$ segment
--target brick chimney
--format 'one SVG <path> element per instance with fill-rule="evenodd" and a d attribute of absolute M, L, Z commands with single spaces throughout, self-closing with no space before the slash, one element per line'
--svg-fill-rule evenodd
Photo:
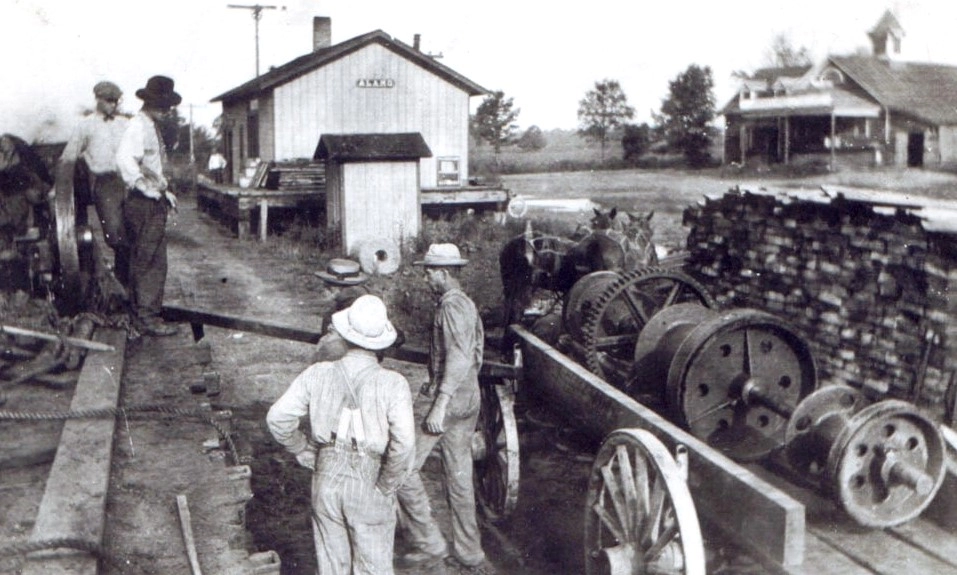
<path fill-rule="evenodd" d="M 317 16 L 313 18 L 313 52 L 329 47 L 332 44 L 331 33 L 331 18 Z"/>
<path fill-rule="evenodd" d="M 416 52 L 420 50 L 420 45 L 421 35 L 417 33 L 414 36 L 413 44 L 413 48 Z"/>

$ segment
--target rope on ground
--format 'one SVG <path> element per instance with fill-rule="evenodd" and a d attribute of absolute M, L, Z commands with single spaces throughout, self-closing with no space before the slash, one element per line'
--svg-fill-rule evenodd
<path fill-rule="evenodd" d="M 120 407 L 110 407 L 95 409 L 64 411 L 40 411 L 28 412 L 8 411 L 0 410 L 0 420 L 17 421 L 37 421 L 83 419 L 99 419 L 114 418 L 121 415 L 127 418 L 133 415 L 138 416 L 142 419 L 158 419 L 168 417 L 189 417 L 198 419 L 212 426 L 226 443 L 234 460 L 238 462 L 238 452 L 231 434 L 225 427 L 205 410 L 187 409 L 151 404 L 143 404 Z M 141 417 L 145 414 L 153 414 L 159 417 Z"/>
<path fill-rule="evenodd" d="M 68 548 L 87 552 L 116 568 L 123 574 L 126 562 L 120 557 L 111 553 L 101 545 L 90 541 L 72 538 L 59 538 L 48 540 L 13 544 L 6 547 L 0 547 L 0 557 L 13 556 L 22 556 L 34 552 L 51 549 Z"/>

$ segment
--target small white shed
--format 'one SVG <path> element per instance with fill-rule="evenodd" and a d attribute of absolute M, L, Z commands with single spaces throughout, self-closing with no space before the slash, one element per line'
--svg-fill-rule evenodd
<path fill-rule="evenodd" d="M 354 253 L 361 241 L 369 239 L 401 245 L 419 234 L 421 223 L 419 160 L 433 155 L 420 132 L 382 134 L 322 134 L 313 159 L 324 160 L 326 169 L 326 220 L 329 237 L 348 254 Z"/>

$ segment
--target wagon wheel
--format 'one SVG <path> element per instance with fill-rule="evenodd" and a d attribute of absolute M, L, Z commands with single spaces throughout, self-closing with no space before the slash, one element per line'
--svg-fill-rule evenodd
<path fill-rule="evenodd" d="M 713 298 L 701 284 L 686 274 L 676 270 L 654 267 L 646 267 L 621 274 L 617 280 L 608 285 L 588 309 L 582 326 L 583 342 L 586 364 L 590 371 L 619 387 L 626 387 L 633 377 L 632 370 L 635 348 L 639 334 L 647 323 L 650 317 L 662 309 L 681 303 L 698 303 L 709 308 L 716 307 Z"/>
<path fill-rule="evenodd" d="M 63 189 L 57 188 L 54 195 L 54 209 L 55 227 L 51 231 L 55 232 L 56 259 L 54 287 L 58 310 L 65 315 L 74 315 L 81 311 L 91 288 L 93 275 L 92 233 L 83 222 L 78 226 L 78 216 L 85 216 L 86 205 L 77 206 L 73 186 L 63 186 Z M 81 180 L 81 174 L 77 174 L 73 181 Z"/>
<path fill-rule="evenodd" d="M 476 431 L 473 437 L 472 451 L 477 492 L 484 511 L 494 520 L 506 517 L 514 510 L 517 504 L 519 487 L 519 451 L 518 434 L 514 411 L 515 392 L 513 380 L 505 380 L 505 384 L 481 383 L 481 407 Z"/>
<path fill-rule="evenodd" d="M 665 574 L 703 575 L 705 571 L 705 554 L 698 518 L 682 472 L 664 445 L 648 431 L 637 429 L 615 430 L 604 442 L 593 465 L 588 486 L 585 521 L 585 565 L 587 574 L 629 575 L 650 573 Z"/>

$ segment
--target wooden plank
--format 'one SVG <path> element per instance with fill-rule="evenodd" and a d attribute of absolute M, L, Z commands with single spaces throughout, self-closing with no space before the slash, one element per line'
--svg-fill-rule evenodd
<path fill-rule="evenodd" d="M 883 574 L 912 573 L 927 573 L 957 575 L 957 567 L 947 556 L 957 552 L 957 545 L 952 534 L 927 520 L 918 518 L 903 526 L 889 529 L 875 529 L 859 525 L 834 501 L 813 485 L 798 485 L 785 479 L 782 472 L 776 473 L 756 465 L 749 467 L 754 473 L 780 489 L 784 489 L 805 506 L 808 535 L 818 539 L 822 544 L 814 549 L 806 548 L 806 563 L 800 572 L 811 574 L 828 573 L 879 573 Z M 843 564 L 856 565 L 855 570 L 838 569 L 834 566 Z M 822 566 L 818 571 L 814 566 Z"/>
<path fill-rule="evenodd" d="M 177 507 L 184 541 L 191 570 L 193 575 L 202 575 L 202 570 L 199 561 L 194 537 L 191 524 L 191 516 L 186 495 L 182 494 L 176 496 Z"/>
<path fill-rule="evenodd" d="M 70 419 L 64 423 L 59 447 L 50 472 L 30 541 L 36 543 L 58 539 L 78 539 L 98 545 L 102 544 L 115 422 L 115 418 Z M 96 340 L 114 346 L 114 352 L 92 352 L 87 354 L 71 405 L 73 411 L 116 407 L 123 373 L 126 331 L 117 329 L 96 331 Z M 66 549 L 57 549 L 31 553 L 23 571 L 23 575 L 96 575 L 97 559 L 89 553 Z"/>
<path fill-rule="evenodd" d="M 508 193 L 504 190 L 482 190 L 478 191 L 462 190 L 452 190 L 448 191 L 440 190 L 422 190 L 421 201 L 422 205 L 447 204 L 495 203 L 503 203 L 508 201 Z"/>
<path fill-rule="evenodd" d="M 803 506 L 786 494 L 677 427 L 580 366 L 520 326 L 509 327 L 522 341 L 525 374 L 535 374 L 524 380 L 532 395 L 541 399 L 544 405 L 559 411 L 580 428 L 597 436 L 604 436 L 618 428 L 637 427 L 650 431 L 672 450 L 679 444 L 687 446 L 689 454 L 689 486 L 696 506 L 701 514 L 758 557 L 782 570 L 801 565 L 804 557 L 805 516 Z"/>
<path fill-rule="evenodd" d="M 306 343 L 317 344 L 322 334 L 319 331 L 282 325 L 272 322 L 241 317 L 176 306 L 167 305 L 162 308 L 162 317 L 168 322 L 188 322 L 192 324 L 206 325 L 235 330 Z"/>

